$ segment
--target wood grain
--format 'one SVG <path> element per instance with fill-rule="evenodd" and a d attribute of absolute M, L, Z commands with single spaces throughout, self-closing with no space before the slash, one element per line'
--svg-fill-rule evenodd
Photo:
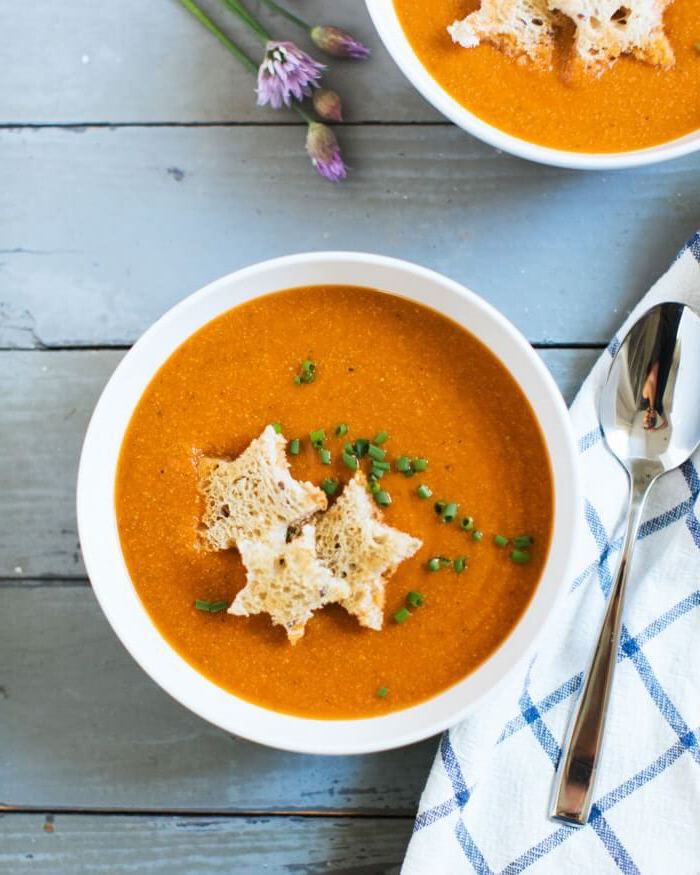
<path fill-rule="evenodd" d="M 24 352 L 0 352 L 0 395 L 5 405 L 0 421 L 0 483 L 3 499 L 0 503 L 0 578 L 80 577 L 85 573 L 80 556 L 74 510 L 75 481 L 80 448 L 89 417 L 100 392 L 123 354 L 117 351 Z M 542 350 L 542 355 L 567 399 L 571 399 L 597 355 L 595 350 Z"/>
<path fill-rule="evenodd" d="M 5 34 L 0 51 L 4 81 L 0 96 L 0 123 L 179 122 L 227 122 L 298 123 L 299 119 L 289 111 L 262 110 L 255 105 L 255 79 L 174 0 L 145 3 L 141 0 L 121 0 L 116 4 L 95 3 L 90 0 L 73 0 L 67 5 L 38 0 L 24 3 L 0 4 L 0 33 Z M 346 118 L 352 121 L 435 121 L 442 118 L 413 90 L 383 48 L 361 0 L 308 0 L 288 4 L 312 24 L 323 23 L 345 27 L 372 47 L 373 57 L 366 63 L 330 61 L 327 85 L 338 90 L 345 100 Z M 201 5 L 256 59 L 262 58 L 262 48 L 219 0 L 200 0 Z M 273 37 L 296 40 L 308 50 L 314 47 L 304 33 L 265 12 Z M 250 2 L 250 9 L 261 9 L 260 3 Z M 327 59 L 314 48 L 318 60 Z"/>
<path fill-rule="evenodd" d="M 685 239 L 700 223 L 700 155 L 628 173 L 595 174 L 544 168 L 499 154 L 450 127 L 370 127 L 347 128 L 342 138 L 353 172 L 350 181 L 335 187 L 314 174 L 304 153 L 300 128 L 218 128 L 18 129 L 0 131 L 0 216 L 7 217 L 0 242 L 0 347 L 127 344 L 170 306 L 212 279 L 262 258 L 315 249 L 362 249 L 403 257 L 435 268 L 475 289 L 503 312 L 534 342 L 607 343 L 628 309 L 666 268 Z"/>
<path fill-rule="evenodd" d="M 342 873 L 352 875 L 396 875 L 412 828 L 412 821 L 403 819 L 297 818 L 261 818 L 80 816 L 59 814 L 49 815 L 0 816 L 0 871 L 9 874 L 26 870 L 47 875 L 81 875 L 98 872 L 120 875 L 136 872 L 151 875 L 257 875 L 261 873 Z"/>

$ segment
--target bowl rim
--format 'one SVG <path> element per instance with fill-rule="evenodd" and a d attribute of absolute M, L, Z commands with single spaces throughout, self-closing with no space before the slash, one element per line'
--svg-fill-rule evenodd
<path fill-rule="evenodd" d="M 454 99 L 432 76 L 424 66 L 405 35 L 395 10 L 393 0 L 365 0 L 370 17 L 385 47 L 403 74 L 426 100 L 456 125 L 489 145 L 521 158 L 538 163 L 567 169 L 596 170 L 629 169 L 657 163 L 690 154 L 700 149 L 700 129 L 675 139 L 642 149 L 619 152 L 577 152 L 540 145 L 508 133 L 488 123 Z"/>
<path fill-rule="evenodd" d="M 581 514 L 582 496 L 577 450 L 568 410 L 552 376 L 528 342 L 503 315 L 466 287 L 436 272 L 402 260 L 360 252 L 310 252 L 267 260 L 228 274 L 183 299 L 154 323 L 124 356 L 102 392 L 89 423 L 80 458 L 77 492 L 78 529 L 85 565 L 100 606 L 119 639 L 144 671 L 175 699 L 207 721 L 231 733 L 268 746 L 296 752 L 334 755 L 367 753 L 400 747 L 432 736 L 459 722 L 482 696 L 493 689 L 532 648 L 547 617 L 564 591 Z M 280 289 L 311 285 L 345 285 L 365 286 L 424 303 L 427 297 L 442 295 L 440 303 L 427 304 L 473 333 L 503 362 L 528 397 L 543 433 L 551 461 L 555 498 L 552 540 L 542 576 L 528 608 L 509 635 L 480 667 L 456 684 L 425 702 L 383 716 L 337 720 L 314 719 L 272 711 L 239 698 L 208 680 L 171 647 L 153 624 L 131 581 L 121 549 L 116 521 L 114 490 L 119 450 L 134 408 L 151 379 L 176 348 L 204 324 L 240 303 Z"/>

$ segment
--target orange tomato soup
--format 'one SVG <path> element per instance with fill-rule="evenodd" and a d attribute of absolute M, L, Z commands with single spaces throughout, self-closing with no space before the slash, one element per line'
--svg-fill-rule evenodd
<path fill-rule="evenodd" d="M 226 312 L 193 335 L 162 366 L 139 401 L 124 439 L 117 474 L 116 505 L 121 545 L 134 585 L 160 634 L 199 672 L 240 697 L 278 711 L 329 719 L 373 716 L 419 703 L 457 682 L 481 664 L 509 634 L 531 599 L 548 552 L 553 508 L 552 480 L 546 446 L 528 402 L 502 364 L 473 336 L 434 311 L 397 297 L 366 289 L 332 286 L 293 289 L 261 298 Z M 339 458 L 344 442 L 388 430 L 388 458 L 427 456 L 429 469 L 410 478 L 392 471 L 381 482 L 394 501 L 385 511 L 386 522 L 424 540 L 419 554 L 402 564 L 388 583 L 383 631 L 367 630 L 336 604 L 316 612 L 296 646 L 289 645 L 284 628 L 273 626 L 268 616 L 240 617 L 196 611 L 194 599 L 231 602 L 244 583 L 244 570 L 236 550 L 207 552 L 198 547 L 199 499 L 195 463 L 198 452 L 234 457 L 270 422 L 281 422 L 286 438 L 303 437 L 301 455 L 291 458 L 293 475 L 319 483 L 328 476 L 346 482 L 352 475 Z M 534 535 L 530 564 L 518 565 L 493 543 L 494 533 Z M 459 503 L 461 515 L 472 515 L 483 540 L 439 519 L 433 503 L 442 498 Z M 325 427 L 334 463 L 322 466 L 307 437 L 310 430 Z M 428 572 L 428 558 L 468 556 L 468 570 L 459 575 L 451 569 Z M 392 620 L 411 590 L 422 592 L 427 600 L 401 625 Z M 292 381 L 300 362 L 309 356 L 318 364 L 315 383 L 299 386 Z M 332 437 L 337 422 L 350 425 L 347 437 Z M 434 496 L 422 501 L 415 490 L 425 482 Z"/>
<path fill-rule="evenodd" d="M 700 52 L 694 45 L 700 41 L 700 0 L 674 0 L 664 15 L 665 29 L 677 59 L 674 69 L 661 70 L 625 56 L 600 77 L 565 83 L 563 51 L 551 70 L 540 70 L 530 63 L 519 63 L 488 44 L 466 49 L 452 42 L 446 27 L 479 7 L 479 0 L 393 0 L 405 33 L 425 68 L 450 95 L 483 120 L 508 133 L 534 143 L 567 150 L 589 152 L 618 152 L 653 146 L 686 135 L 700 128 Z"/>

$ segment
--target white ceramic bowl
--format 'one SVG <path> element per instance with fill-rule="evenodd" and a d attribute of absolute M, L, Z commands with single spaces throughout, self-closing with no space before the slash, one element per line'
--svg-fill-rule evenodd
<path fill-rule="evenodd" d="M 369 254 L 340 252 L 295 255 L 264 262 L 226 276 L 185 299 L 162 317 L 139 340 L 118 366 L 97 404 L 86 435 L 80 463 L 77 499 L 78 523 L 84 560 L 97 598 L 112 627 L 137 662 L 158 684 L 185 706 L 225 730 L 271 746 L 303 752 L 330 754 L 360 753 L 396 747 L 428 737 L 457 722 L 474 702 L 497 683 L 532 644 L 565 581 L 579 509 L 579 490 L 575 447 L 566 408 L 552 377 L 530 345 L 506 319 L 475 294 L 439 274 L 405 262 Z M 157 631 L 134 589 L 120 548 L 114 504 L 115 477 L 121 442 L 134 408 L 154 374 L 176 348 L 196 330 L 226 310 L 258 296 L 285 288 L 319 284 L 348 284 L 385 290 L 437 309 L 475 334 L 500 358 L 530 400 L 545 435 L 554 473 L 555 509 L 553 540 L 542 579 L 524 616 L 500 648 L 479 669 L 453 687 L 423 704 L 376 718 L 330 721 L 307 719 L 274 712 L 246 702 L 209 681 L 173 650 Z"/>
<path fill-rule="evenodd" d="M 449 95 L 428 72 L 414 51 L 404 33 L 394 7 L 393 0 L 365 0 L 370 15 L 385 46 L 403 73 L 420 93 L 440 112 L 457 125 L 484 142 L 517 156 L 544 164 L 575 169 L 597 170 L 630 168 L 667 160 L 700 150 L 700 130 L 674 140 L 648 148 L 633 151 L 609 153 L 590 153 L 562 150 L 539 145 L 506 133 L 482 120 Z"/>

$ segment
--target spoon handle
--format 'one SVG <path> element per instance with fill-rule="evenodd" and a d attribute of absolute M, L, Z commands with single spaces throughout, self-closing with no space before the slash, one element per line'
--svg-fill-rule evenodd
<path fill-rule="evenodd" d="M 560 759 L 555 782 L 555 792 L 550 814 L 552 818 L 581 826 L 587 822 L 590 813 L 597 768 L 600 758 L 606 714 L 617 656 L 621 625 L 623 601 L 633 548 L 637 535 L 644 503 L 648 489 L 648 481 L 641 482 L 634 479 L 633 483 L 625 539 L 620 562 L 611 591 L 600 634 Z"/>

